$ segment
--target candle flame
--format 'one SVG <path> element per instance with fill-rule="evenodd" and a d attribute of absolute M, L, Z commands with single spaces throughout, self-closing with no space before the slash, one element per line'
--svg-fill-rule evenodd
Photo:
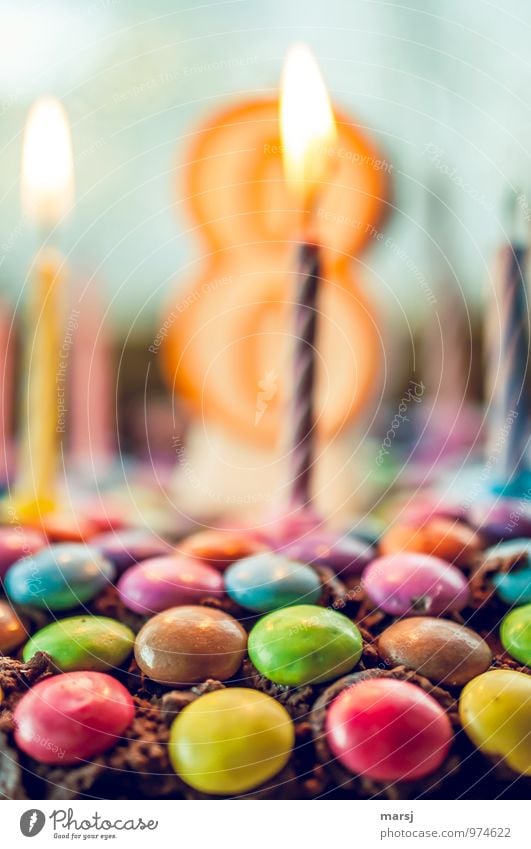
<path fill-rule="evenodd" d="M 309 48 L 304 45 L 294 45 L 289 51 L 282 74 L 280 105 L 280 119 L 283 159 L 286 180 L 305 209 L 309 206 L 320 184 L 326 177 L 329 170 L 329 158 L 328 149 L 336 140 L 336 126 L 327 90 L 316 61 Z"/>
<path fill-rule="evenodd" d="M 73 198 L 74 189 L 72 148 L 68 118 L 62 104 L 56 98 L 46 97 L 35 102 L 29 113 L 24 133 L 22 164 L 22 201 L 23 209 L 30 219 L 43 226 L 54 226 L 69 211 Z"/>

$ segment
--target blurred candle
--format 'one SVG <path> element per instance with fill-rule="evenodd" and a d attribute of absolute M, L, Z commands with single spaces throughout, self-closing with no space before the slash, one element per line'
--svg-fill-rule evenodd
<path fill-rule="evenodd" d="M 60 318 L 61 309 L 60 288 L 65 259 L 53 248 L 45 245 L 35 258 L 27 301 L 27 320 L 24 339 L 26 354 L 26 383 L 22 398 L 19 458 L 13 505 L 19 518 L 30 521 L 53 509 L 58 455 L 58 410 L 61 403 L 57 390 L 61 325 Z M 73 168 L 70 132 L 66 114 L 60 102 L 51 98 L 43 98 L 35 103 L 29 113 L 24 136 L 22 163 L 22 205 L 27 217 L 41 231 L 42 241 L 69 211 L 73 198 Z"/>
<path fill-rule="evenodd" d="M 97 473 L 113 454 L 113 426 L 112 403 L 114 388 L 114 379 L 111 350 L 104 304 L 97 282 L 92 281 L 80 295 L 72 322 L 75 326 L 72 353 L 72 368 L 69 377 L 69 391 L 71 416 L 70 425 L 70 457 L 78 468 L 86 471 L 91 465 Z M 79 393 L 79 387 L 84 387 L 84 391 Z"/>
<path fill-rule="evenodd" d="M 315 439 L 314 407 L 319 283 L 321 265 L 319 248 L 312 236 L 313 214 L 318 193 L 329 172 L 330 157 L 327 150 L 336 140 L 336 127 L 327 91 L 314 58 L 308 48 L 297 44 L 289 52 L 283 72 L 280 102 L 280 119 L 283 161 L 286 180 L 296 204 L 300 228 L 294 318 L 293 382 L 290 414 L 288 418 L 291 445 L 290 464 L 291 505 L 297 509 L 309 506 L 312 497 L 311 484 Z"/>
<path fill-rule="evenodd" d="M 14 344 L 13 319 L 11 309 L 4 300 L 0 298 L 0 353 L 1 369 L 0 392 L 0 487 L 3 487 L 4 483 L 9 480 L 11 461 L 12 433 L 13 379 L 13 350 Z"/>
<path fill-rule="evenodd" d="M 529 439 L 529 393 L 527 385 L 527 372 L 529 364 L 529 306 L 525 272 L 528 253 L 528 237 L 526 224 L 522 211 L 515 207 L 512 213 L 510 240 L 499 248 L 496 258 L 493 299 L 487 314 L 487 348 L 488 396 L 486 400 L 488 409 L 489 435 L 487 446 L 487 458 L 495 458 L 493 488 L 508 495 L 519 494 L 521 488 L 527 489 L 529 485 L 526 457 Z"/>

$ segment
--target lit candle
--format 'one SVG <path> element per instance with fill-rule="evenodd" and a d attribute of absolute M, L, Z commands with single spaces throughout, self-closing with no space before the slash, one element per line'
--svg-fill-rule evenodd
<path fill-rule="evenodd" d="M 60 405 L 56 384 L 59 366 L 61 301 L 59 295 L 64 259 L 56 250 L 46 245 L 36 257 L 27 302 L 27 322 L 25 330 L 26 365 L 26 384 L 22 398 L 19 459 L 13 506 L 19 519 L 33 521 L 53 509 L 58 455 L 58 409 Z M 61 104 L 53 98 L 45 98 L 36 102 L 30 111 L 25 130 L 22 163 L 22 205 L 27 216 L 41 231 L 43 239 L 59 223 L 69 210 L 73 199 L 73 169 L 70 133 L 66 114 Z"/>
<path fill-rule="evenodd" d="M 290 465 L 291 505 L 295 508 L 307 508 L 312 500 L 311 483 L 315 436 L 314 408 L 316 352 L 315 344 L 317 327 L 320 266 L 320 251 L 312 235 L 313 213 L 320 188 L 329 171 L 328 148 L 336 141 L 336 128 L 330 101 L 316 62 L 308 48 L 299 44 L 290 50 L 283 72 L 280 103 L 280 118 L 283 160 L 286 179 L 297 205 L 300 223 L 300 237 L 294 317 L 293 387 L 289 421 L 291 442 Z"/>

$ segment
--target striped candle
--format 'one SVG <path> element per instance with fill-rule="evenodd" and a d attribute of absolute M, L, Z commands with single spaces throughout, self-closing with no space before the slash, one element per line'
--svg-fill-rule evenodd
<path fill-rule="evenodd" d="M 315 343 L 318 317 L 317 306 L 320 270 L 319 249 L 315 244 L 303 243 L 299 249 L 297 294 L 294 312 L 294 334 L 292 406 L 289 418 L 291 439 L 290 462 L 291 506 L 295 508 L 308 506 L 311 500 L 311 481 L 314 456 L 315 430 L 314 412 L 315 362 Z"/>
<path fill-rule="evenodd" d="M 525 271 L 527 249 L 523 241 L 519 239 L 505 245 L 498 252 L 495 274 L 494 302 L 488 314 L 487 361 L 489 395 L 487 402 L 489 409 L 488 460 L 493 469 L 493 487 L 496 492 L 504 491 L 508 494 L 513 489 L 518 489 L 518 481 L 527 469 L 526 454 L 529 438 L 529 394 L 526 383 L 529 355 L 529 313 Z"/>

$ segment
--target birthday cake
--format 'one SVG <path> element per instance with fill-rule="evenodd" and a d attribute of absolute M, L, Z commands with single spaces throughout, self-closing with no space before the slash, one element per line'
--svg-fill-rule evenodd
<path fill-rule="evenodd" d="M 290 541 L 252 532 L 208 531 L 187 537 L 175 545 L 116 530 L 114 548 L 108 534 L 79 543 L 49 543 L 33 531 L 19 529 L 17 549 L 11 528 L 0 529 L 0 552 L 5 596 L 0 603 L 0 794 L 11 799 L 156 798 L 513 798 L 528 792 L 531 773 L 531 538 L 501 538 L 492 525 L 476 529 L 465 520 L 435 515 L 396 523 L 376 541 L 313 529 Z"/>

